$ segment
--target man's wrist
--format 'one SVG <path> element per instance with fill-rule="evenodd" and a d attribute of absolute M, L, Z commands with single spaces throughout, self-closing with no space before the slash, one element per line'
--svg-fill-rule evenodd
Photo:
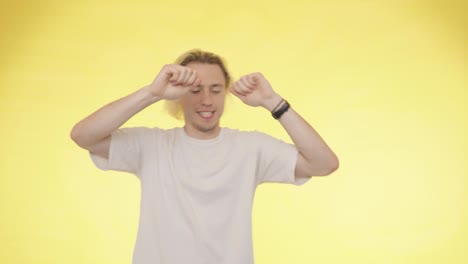
<path fill-rule="evenodd" d="M 270 98 L 269 99 L 265 101 L 264 105 L 263 105 L 265 109 L 266 109 L 270 112 L 271 112 L 281 103 L 283 99 L 279 94 L 276 94 Z"/>
<path fill-rule="evenodd" d="M 152 104 L 157 102 L 161 100 L 162 98 L 158 96 L 154 95 L 154 94 L 152 91 L 150 86 L 145 86 L 140 89 L 140 93 L 142 93 L 142 95 L 148 103 Z"/>
<path fill-rule="evenodd" d="M 272 111 L 272 115 L 275 119 L 279 119 L 283 114 L 289 110 L 290 106 L 290 105 L 287 100 L 282 99 L 281 103 Z"/>

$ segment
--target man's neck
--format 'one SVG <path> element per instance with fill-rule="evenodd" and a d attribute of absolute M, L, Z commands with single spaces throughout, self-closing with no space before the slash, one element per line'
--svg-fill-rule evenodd
<path fill-rule="evenodd" d="M 184 130 L 187 136 L 191 137 L 192 138 L 203 140 L 207 140 L 215 138 L 218 136 L 221 130 L 222 129 L 218 126 L 215 127 L 215 128 L 207 130 L 202 130 L 187 126 L 184 126 Z"/>

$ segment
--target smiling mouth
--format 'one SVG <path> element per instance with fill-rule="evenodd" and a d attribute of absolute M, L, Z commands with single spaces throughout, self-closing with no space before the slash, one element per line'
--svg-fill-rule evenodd
<path fill-rule="evenodd" d="M 215 111 L 201 111 L 197 113 L 204 119 L 211 119 L 214 115 Z"/>

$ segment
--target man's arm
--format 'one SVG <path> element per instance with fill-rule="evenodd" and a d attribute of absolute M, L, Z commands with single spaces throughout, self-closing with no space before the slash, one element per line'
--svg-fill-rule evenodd
<path fill-rule="evenodd" d="M 110 141 L 112 133 L 133 116 L 150 105 L 162 99 L 174 100 L 180 97 L 188 91 L 193 86 L 197 86 L 200 82 L 195 71 L 187 67 L 178 65 L 165 65 L 151 84 L 142 88 L 127 96 L 106 105 L 76 124 L 71 131 L 71 138 L 81 147 L 91 152 L 103 157 L 108 158 L 109 154 Z"/>
<path fill-rule="evenodd" d="M 301 178 L 315 176 L 320 176 L 329 175 L 338 168 L 339 162 L 337 157 L 311 125 L 304 120 L 300 115 L 290 107 L 278 120 L 285 129 L 299 152 L 299 154 L 295 169 L 296 178 Z M 246 104 L 252 106 L 261 106 L 271 112 L 276 108 L 281 108 L 280 102 L 282 101 L 282 97 L 274 91 L 269 83 L 261 73 L 254 73 L 241 77 L 231 88 L 231 92 L 241 99 Z"/>

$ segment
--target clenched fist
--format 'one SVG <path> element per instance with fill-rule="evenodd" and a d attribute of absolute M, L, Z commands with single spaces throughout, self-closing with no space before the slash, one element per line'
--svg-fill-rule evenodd
<path fill-rule="evenodd" d="M 173 100 L 177 99 L 184 95 L 190 88 L 198 86 L 202 82 L 197 76 L 197 72 L 192 69 L 188 67 L 175 64 L 166 64 L 161 70 L 152 83 L 148 86 L 152 94 L 160 99 Z"/>
<path fill-rule="evenodd" d="M 241 101 L 250 106 L 260 106 L 264 107 L 270 111 L 274 108 L 274 105 L 280 102 L 281 98 L 272 88 L 270 84 L 266 78 L 260 73 L 252 73 L 242 77 L 232 85 L 230 91 L 240 99 Z"/>

